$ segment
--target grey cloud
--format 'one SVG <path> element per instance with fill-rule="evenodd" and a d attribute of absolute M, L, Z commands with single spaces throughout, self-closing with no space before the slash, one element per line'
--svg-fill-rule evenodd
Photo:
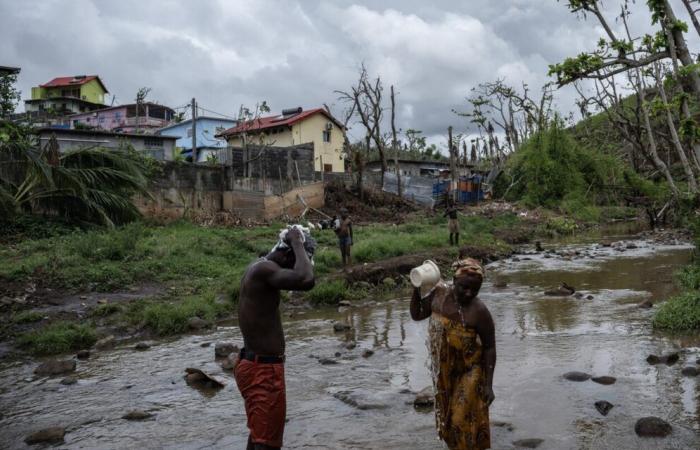
<path fill-rule="evenodd" d="M 275 111 L 294 105 L 310 107 L 326 103 L 340 110 L 335 89 L 348 89 L 356 78 L 358 65 L 364 61 L 372 73 L 381 75 L 386 86 L 397 84 L 401 128 L 419 128 L 438 141 L 451 123 L 460 131 L 469 131 L 465 120 L 454 115 L 451 109 L 465 109 L 464 98 L 476 84 L 503 76 L 515 85 L 525 80 L 534 91 L 547 81 L 547 65 L 591 48 L 602 32 L 591 20 L 583 21 L 570 14 L 563 3 L 550 0 L 491 0 L 449 1 L 399 0 L 383 1 L 275 0 L 175 2 L 167 0 L 77 1 L 0 0 L 0 64 L 22 66 L 18 86 L 28 98 L 31 87 L 57 76 L 82 73 L 99 74 L 120 103 L 131 102 L 139 86 L 151 86 L 151 99 L 177 107 L 196 97 L 202 107 L 234 116 L 240 104 L 250 105 L 265 98 Z M 573 109 L 574 93 L 563 89 L 558 95 L 562 109 Z M 635 28 L 648 27 L 648 17 L 634 17 Z M 616 2 L 608 2 L 610 17 Z"/>

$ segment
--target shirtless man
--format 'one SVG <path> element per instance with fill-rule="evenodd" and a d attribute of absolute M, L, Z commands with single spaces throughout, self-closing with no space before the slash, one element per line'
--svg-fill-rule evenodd
<path fill-rule="evenodd" d="M 279 310 L 281 290 L 307 291 L 313 288 L 315 283 L 311 259 L 315 244 L 309 235 L 306 239 L 299 228 L 291 228 L 269 254 L 250 265 L 242 278 L 239 299 L 239 326 L 244 339 L 244 346 L 234 367 L 234 375 L 239 389 L 244 399 L 250 433 L 247 450 L 273 449 L 282 447 L 286 410 L 286 401 L 284 371 L 285 340 Z"/>

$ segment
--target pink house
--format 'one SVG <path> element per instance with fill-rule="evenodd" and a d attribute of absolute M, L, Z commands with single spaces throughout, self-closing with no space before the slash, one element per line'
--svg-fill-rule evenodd
<path fill-rule="evenodd" d="M 167 125 L 172 121 L 175 114 L 174 110 L 162 105 L 149 102 L 140 105 L 138 113 L 136 104 L 121 105 L 68 116 L 63 123 L 71 128 L 96 129 L 127 133 L 140 133 L 153 134 L 157 130 Z"/>

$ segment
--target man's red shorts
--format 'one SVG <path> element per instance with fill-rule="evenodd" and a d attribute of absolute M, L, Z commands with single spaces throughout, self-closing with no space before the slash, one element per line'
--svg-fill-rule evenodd
<path fill-rule="evenodd" d="M 245 408 L 247 416 L 247 425 L 249 429 L 252 443 L 257 443 L 275 447 L 282 447 L 286 410 L 286 398 L 284 374 L 284 364 L 257 363 L 242 358 L 234 369 L 234 375 L 239 389 L 245 402 Z"/>

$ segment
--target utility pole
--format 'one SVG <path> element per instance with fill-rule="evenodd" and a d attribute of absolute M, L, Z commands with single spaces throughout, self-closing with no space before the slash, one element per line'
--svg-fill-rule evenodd
<path fill-rule="evenodd" d="M 452 126 L 448 126 L 448 145 L 450 160 L 451 184 L 451 194 L 453 202 L 456 200 L 456 172 L 455 155 L 452 131 L 453 130 Z"/>
<path fill-rule="evenodd" d="M 192 140 L 191 145 L 192 143 L 192 159 L 193 163 L 197 163 L 197 155 L 196 132 L 196 125 L 197 113 L 196 102 L 195 98 L 192 98 L 191 103 L 191 112 L 192 118 L 191 131 L 192 137 L 191 135 Z"/>

